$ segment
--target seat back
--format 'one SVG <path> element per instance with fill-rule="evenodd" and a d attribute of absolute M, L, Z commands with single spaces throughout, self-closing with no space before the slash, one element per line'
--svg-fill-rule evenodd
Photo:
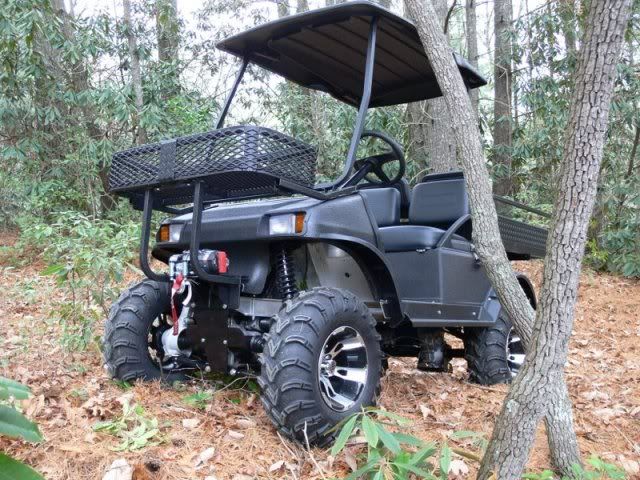
<path fill-rule="evenodd" d="M 383 227 L 398 224 L 400 220 L 400 210 L 401 198 L 399 190 L 391 187 L 389 188 L 372 188 L 360 190 L 360 193 L 367 205 L 367 207 L 374 217 L 379 227 Z"/>
<path fill-rule="evenodd" d="M 462 172 L 450 172 L 452 173 L 427 175 L 422 182 L 414 187 L 409 210 L 409 223 L 416 225 L 426 225 L 446 229 L 462 216 L 469 213 L 469 203 Z"/>

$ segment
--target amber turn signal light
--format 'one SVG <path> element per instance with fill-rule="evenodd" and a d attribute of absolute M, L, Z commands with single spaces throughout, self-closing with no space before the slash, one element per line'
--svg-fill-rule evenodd
<path fill-rule="evenodd" d="M 157 238 L 159 242 L 168 242 L 170 238 L 170 229 L 168 224 L 161 226 L 158 232 L 158 234 Z"/>
<path fill-rule="evenodd" d="M 296 213 L 295 216 L 295 233 L 300 234 L 298 233 L 302 233 L 304 226 L 305 213 Z"/>

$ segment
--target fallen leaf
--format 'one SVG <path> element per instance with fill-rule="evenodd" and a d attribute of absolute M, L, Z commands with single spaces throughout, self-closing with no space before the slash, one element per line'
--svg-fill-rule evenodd
<path fill-rule="evenodd" d="M 153 480 L 153 478 L 148 470 L 143 463 L 137 463 L 133 469 L 132 480 Z"/>
<path fill-rule="evenodd" d="M 283 459 L 272 464 L 269 468 L 269 472 L 273 473 L 274 472 L 278 471 L 284 467 L 285 463 L 285 462 Z"/>
<path fill-rule="evenodd" d="M 228 430 L 226 437 L 229 439 L 238 440 L 244 438 L 245 435 L 242 433 L 232 430 Z"/>
<path fill-rule="evenodd" d="M 121 458 L 114 461 L 107 470 L 104 475 L 102 480 L 132 480 L 133 470 L 126 460 L 127 459 Z"/>
<path fill-rule="evenodd" d="M 196 459 L 195 464 L 195 469 L 200 468 L 206 464 L 214 456 L 215 452 L 215 451 L 214 447 L 209 447 L 201 452 Z"/>
<path fill-rule="evenodd" d="M 250 419 L 244 418 L 240 418 L 235 422 L 237 427 L 242 429 L 246 429 L 253 428 L 256 426 L 256 422 Z"/>
<path fill-rule="evenodd" d="M 449 473 L 458 476 L 463 476 L 469 474 L 469 468 L 463 460 L 459 459 L 455 459 L 451 461 L 449 468 Z"/>
<path fill-rule="evenodd" d="M 429 416 L 433 416 L 433 413 L 431 409 L 422 404 L 420 404 L 419 407 L 423 417 L 423 419 L 427 419 Z"/>
<path fill-rule="evenodd" d="M 187 429 L 193 429 L 197 427 L 200 423 L 200 420 L 196 418 L 192 418 L 188 419 L 183 419 L 182 422 L 183 427 Z"/>

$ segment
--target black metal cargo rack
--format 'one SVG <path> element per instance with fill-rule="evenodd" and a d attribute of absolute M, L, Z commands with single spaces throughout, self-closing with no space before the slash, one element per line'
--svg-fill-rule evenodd
<path fill-rule="evenodd" d="M 545 228 L 511 218 L 501 213 L 503 209 L 499 208 L 498 222 L 501 237 L 506 251 L 510 259 L 514 260 L 536 258 L 544 258 L 546 251 L 546 244 L 548 232 Z M 549 220 L 550 215 L 538 209 L 533 208 L 505 197 L 494 195 L 494 201 L 501 206 L 506 205 L 535 215 Z"/>
<path fill-rule="evenodd" d="M 110 191 L 129 198 L 135 208 L 142 210 L 145 192 L 151 189 L 153 193 L 153 208 L 173 212 L 168 207 L 191 203 L 193 199 L 195 182 L 201 182 L 203 201 L 217 201 L 229 199 L 241 199 L 273 194 L 277 194 L 280 188 L 309 189 L 315 184 L 316 162 L 316 149 L 288 136 L 264 127 L 248 126 L 234 126 L 220 129 L 205 133 L 187 136 L 133 148 L 114 154 L 109 180 Z"/>

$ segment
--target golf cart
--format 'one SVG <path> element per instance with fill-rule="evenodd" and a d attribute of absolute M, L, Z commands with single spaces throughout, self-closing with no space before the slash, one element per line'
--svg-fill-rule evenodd
<path fill-rule="evenodd" d="M 417 356 L 419 369 L 445 371 L 450 357 L 465 356 L 472 380 L 486 384 L 509 381 L 524 359 L 522 347 L 501 307 L 474 250 L 468 200 L 461 172 L 425 176 L 412 190 L 404 177 L 405 159 L 401 145 L 384 132 L 364 130 L 368 108 L 409 103 L 442 95 L 413 23 L 374 4 L 358 0 L 273 21 L 222 41 L 217 47 L 242 59 L 242 65 L 213 131 L 137 147 L 114 154 L 109 187 L 144 212 L 139 264 L 148 278 L 124 292 L 112 309 L 105 328 L 104 355 L 109 374 L 124 381 L 163 379 L 170 382 L 207 372 L 258 377 L 265 409 L 275 425 L 288 436 L 320 445 L 328 440 L 330 428 L 346 416 L 376 401 L 388 356 Z M 223 126 L 230 105 L 249 62 L 301 86 L 326 93 L 358 109 L 343 172 L 333 182 L 316 184 L 316 148 L 289 136 L 261 126 Z M 510 259 L 526 259 L 544 256 L 546 230 L 502 215 L 500 229 Z M 169 267 L 164 274 L 153 270 L 147 256 L 153 210 L 174 215 L 160 225 L 151 256 Z M 356 159 L 359 142 L 369 136 L 389 147 L 386 153 Z M 454 56 L 468 89 L 487 83 L 462 57 Z M 536 300 L 530 280 L 521 274 L 518 281 L 534 305 Z M 450 348 L 444 341 L 443 331 L 463 340 L 464 348 Z M 542 213 L 506 199 L 499 200 L 532 213 Z"/>

